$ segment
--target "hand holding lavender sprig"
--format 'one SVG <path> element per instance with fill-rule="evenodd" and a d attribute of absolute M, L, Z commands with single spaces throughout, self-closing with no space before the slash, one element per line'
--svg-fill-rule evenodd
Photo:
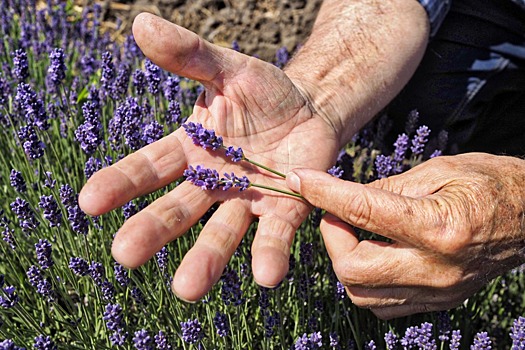
<path fill-rule="evenodd" d="M 198 98 L 189 120 L 194 122 L 206 120 L 221 137 L 235 142 L 234 146 L 251 150 L 248 158 L 269 160 L 265 165 L 284 172 L 300 167 L 326 169 L 332 164 L 339 149 L 342 138 L 322 114 L 318 113 L 296 83 L 282 70 L 269 63 L 211 44 L 190 31 L 149 14 L 140 14 L 134 20 L 134 37 L 142 52 L 160 67 L 175 74 L 201 82 L 205 89 Z M 289 196 L 259 196 L 256 191 L 245 191 L 242 196 L 230 197 L 223 191 L 208 193 L 185 181 L 127 220 L 116 234 L 112 247 L 113 257 L 125 267 L 136 267 L 143 264 L 168 242 L 178 238 L 190 229 L 214 203 L 220 202 L 218 209 L 207 222 L 194 246 L 185 256 L 173 277 L 172 290 L 182 299 L 194 301 L 205 295 L 220 277 L 226 265 L 252 221 L 257 220 L 257 229 L 252 246 L 252 272 L 257 283 L 269 287 L 277 285 L 288 273 L 290 250 L 297 229 L 312 210 L 305 201 Z M 214 166 L 219 172 L 227 168 L 237 176 L 248 175 L 252 184 L 275 185 L 283 176 L 263 170 L 242 175 L 243 164 L 218 157 L 194 146 L 188 139 L 184 129 L 180 128 L 169 135 L 144 147 L 116 163 L 100 170 L 91 176 L 79 195 L 79 206 L 89 215 L 99 215 L 125 204 L 134 198 L 164 187 L 178 180 L 189 165 Z M 239 154 L 237 148 L 228 150 L 232 153 Z"/>

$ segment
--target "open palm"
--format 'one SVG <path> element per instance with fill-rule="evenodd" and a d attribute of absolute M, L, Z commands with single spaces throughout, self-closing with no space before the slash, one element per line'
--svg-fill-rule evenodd
<path fill-rule="evenodd" d="M 223 136 L 225 146 L 241 147 L 248 158 L 284 173 L 296 167 L 306 167 L 326 170 L 333 162 L 338 146 L 334 131 L 323 119 L 318 116 L 291 80 L 279 69 L 270 64 L 228 49 L 218 47 L 205 41 L 192 32 L 149 14 L 142 14 L 136 18 L 133 30 L 137 42 L 147 57 L 164 69 L 201 82 L 206 89 L 199 97 L 189 121 L 197 122 Z M 255 279 L 260 285 L 275 286 L 287 273 L 290 247 L 296 229 L 309 213 L 309 207 L 305 201 L 275 192 L 251 188 L 246 191 L 205 191 L 185 181 L 136 215 L 127 220 L 115 237 L 112 252 L 116 260 L 128 267 L 136 267 L 144 263 L 166 244 L 182 235 L 216 202 L 222 203 L 206 224 L 193 248 L 187 253 L 175 275 L 172 287 L 175 293 L 185 300 L 196 300 L 204 295 L 220 277 L 224 268 L 252 221 L 258 218 L 259 224 L 252 248 L 252 266 Z M 93 175 L 80 193 L 80 205 L 88 214 L 99 215 L 122 205 L 135 197 L 154 191 L 178 179 L 189 165 L 200 165 L 216 169 L 219 173 L 232 172 L 239 176 L 247 175 L 251 182 L 279 188 L 287 189 L 283 178 L 244 162 L 234 163 L 225 156 L 223 151 L 205 150 L 195 145 L 182 128 L 173 133 Z"/>

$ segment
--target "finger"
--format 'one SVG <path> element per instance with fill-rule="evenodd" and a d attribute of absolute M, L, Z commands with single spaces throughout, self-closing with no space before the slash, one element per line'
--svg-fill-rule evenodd
<path fill-rule="evenodd" d="M 149 13 L 141 13 L 135 19 L 133 25 L 134 38 L 144 54 L 160 67 L 169 71 L 185 77 L 203 82 L 219 81 L 242 64 L 237 60 L 246 60 L 247 57 L 237 52 L 214 45 L 201 38 L 196 34 L 182 27 Z"/>
<path fill-rule="evenodd" d="M 203 297 L 220 278 L 227 264 L 248 228 L 252 220 L 248 205 L 241 200 L 234 199 L 221 204 L 202 230 L 194 246 L 185 256 L 175 274 L 172 284 L 172 290 L 180 298 L 187 301 L 195 301 Z"/>
<path fill-rule="evenodd" d="M 90 215 L 100 215 L 120 206 L 141 195 L 149 193 L 170 183 L 181 176 L 186 166 L 186 159 L 181 144 L 173 133 L 147 146 L 114 164 L 95 173 L 86 183 L 79 194 L 79 204 L 82 210 Z"/>
<path fill-rule="evenodd" d="M 347 222 L 353 225 L 395 240 L 410 243 L 416 245 L 425 245 L 429 246 L 434 243 L 431 233 L 423 236 L 422 232 L 434 232 L 443 229 L 442 223 L 435 212 L 432 200 L 424 198 L 413 198 L 352 182 L 338 179 L 324 172 L 310 169 L 296 169 L 287 175 L 287 184 L 291 189 L 300 193 L 313 205 L 324 209 Z"/>
<path fill-rule="evenodd" d="M 397 287 L 379 288 L 357 287 L 346 287 L 348 295 L 356 306 L 363 308 L 373 309 L 384 308 L 407 305 L 419 305 L 424 304 L 428 306 L 432 305 L 459 304 L 466 298 L 463 292 L 456 292 L 449 290 L 438 290 L 430 288 L 418 287 Z"/>
<path fill-rule="evenodd" d="M 438 290 L 452 290 L 460 285 L 465 285 L 475 277 L 465 272 L 461 268 L 430 253 L 399 243 L 390 243 L 371 240 L 365 240 L 358 243 L 349 227 L 343 227 L 344 223 L 338 222 L 336 218 L 332 219 L 328 217 L 323 219 L 320 229 L 333 265 L 334 271 L 341 282 L 348 287 L 382 288 L 411 287 L 432 288 Z"/>
<path fill-rule="evenodd" d="M 426 313 L 435 311 L 439 311 L 448 310 L 455 307 L 459 306 L 461 302 L 459 303 L 444 303 L 432 304 L 422 303 L 396 306 L 380 308 L 372 308 L 371 310 L 379 319 L 386 320 L 422 313 Z"/>
<path fill-rule="evenodd" d="M 252 270 L 256 283 L 262 286 L 270 288 L 277 286 L 288 273 L 289 267 L 290 248 L 297 227 L 294 225 L 293 221 L 273 215 L 260 217 L 256 234 L 252 246 Z"/>
<path fill-rule="evenodd" d="M 147 261 L 167 243 L 179 237 L 189 229 L 207 210 L 217 199 L 216 192 L 204 191 L 188 182 L 184 182 L 167 194 L 158 199 L 138 213 L 128 219 L 116 234 L 112 246 L 112 254 L 116 261 L 129 268 L 135 268 L 143 264 Z"/>
<path fill-rule="evenodd" d="M 326 249 L 333 263 L 344 262 L 346 261 L 349 254 L 355 249 L 359 242 L 354 231 L 350 225 L 333 215 L 328 213 L 323 216 L 320 225 L 320 229 Z"/>

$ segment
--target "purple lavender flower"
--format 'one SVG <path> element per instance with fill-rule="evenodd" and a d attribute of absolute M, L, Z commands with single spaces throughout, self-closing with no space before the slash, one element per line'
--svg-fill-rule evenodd
<path fill-rule="evenodd" d="M 128 286 L 131 280 L 130 279 L 128 275 L 128 270 L 118 263 L 116 261 L 114 265 L 114 270 L 115 278 L 120 285 L 124 287 Z"/>
<path fill-rule="evenodd" d="M 38 293 L 48 298 L 46 299 L 51 302 L 54 301 L 54 292 L 52 288 L 52 285 L 50 281 L 44 278 L 42 271 L 36 266 L 32 265 L 26 273 L 27 276 L 31 285 L 36 288 Z"/>
<path fill-rule="evenodd" d="M 66 207 L 68 214 L 68 220 L 73 231 L 79 234 L 87 235 L 88 231 L 88 223 L 89 225 L 88 219 L 86 215 L 80 208 L 77 202 L 74 203 Z"/>
<path fill-rule="evenodd" d="M 199 123 L 188 122 L 182 125 L 186 131 L 187 135 L 191 137 L 194 144 L 203 147 L 204 149 L 211 148 L 212 150 L 216 150 L 223 147 L 223 141 L 222 137 L 216 135 L 214 131 L 210 129 L 206 129 Z"/>
<path fill-rule="evenodd" d="M 239 188 L 240 193 L 250 187 L 250 183 L 249 179 L 245 176 L 241 177 L 243 178 L 238 177 L 233 173 L 224 173 L 224 178 L 220 178 L 219 186 L 223 186 L 222 187 L 223 190 L 227 190 L 233 187 Z"/>
<path fill-rule="evenodd" d="M 61 186 L 59 190 L 59 194 L 61 203 L 65 206 L 69 206 L 77 203 L 76 195 L 73 189 L 69 184 L 61 185 Z"/>
<path fill-rule="evenodd" d="M 186 118 L 185 117 L 183 121 L 180 105 L 181 104 L 177 101 L 174 100 L 169 102 L 168 107 L 166 114 L 166 123 L 171 124 L 179 124 L 184 123 L 184 122 Z"/>
<path fill-rule="evenodd" d="M 161 271 L 165 271 L 167 267 L 168 261 L 168 251 L 166 246 L 164 246 L 160 251 L 156 253 L 157 263 Z"/>
<path fill-rule="evenodd" d="M 25 348 L 20 347 L 16 346 L 14 342 L 10 339 L 5 339 L 7 340 L 0 341 L 0 350 L 25 350 Z M 1 321 L 0 323 L 0 327 L 2 325 Z"/>
<path fill-rule="evenodd" d="M 243 150 L 239 147 L 236 151 L 235 148 L 232 146 L 228 146 L 226 149 L 226 156 L 231 157 L 232 161 L 234 162 L 238 162 L 244 159 L 245 159 L 244 156 Z"/>
<path fill-rule="evenodd" d="M 19 302 L 19 298 L 17 294 L 16 293 L 16 288 L 13 286 L 6 286 L 2 288 L 3 293 L 0 297 L 0 304 L 3 308 L 8 309 L 13 307 Z"/>
<path fill-rule="evenodd" d="M 135 349 L 140 350 L 153 350 L 154 348 L 153 343 L 153 339 L 150 335 L 148 331 L 146 329 L 142 329 L 140 330 L 139 330 L 134 333 L 133 342 Z"/>
<path fill-rule="evenodd" d="M 394 144 L 394 152 L 392 157 L 394 162 L 393 174 L 400 174 L 403 170 L 403 162 L 405 159 L 408 148 L 409 139 L 408 135 L 403 133 L 399 135 Z"/>
<path fill-rule="evenodd" d="M 52 172 L 48 171 L 45 172 L 44 187 L 51 189 L 53 189 L 54 188 L 56 184 L 56 180 L 52 178 Z"/>
<path fill-rule="evenodd" d="M 327 172 L 331 175 L 337 178 L 342 178 L 343 174 L 344 174 L 344 170 L 339 166 L 334 166 L 329 169 L 328 170 Z"/>
<path fill-rule="evenodd" d="M 22 82 L 17 86 L 17 90 L 15 98 L 16 106 L 19 112 L 23 116 L 29 127 L 36 125 L 40 130 L 46 130 L 50 127 L 48 114 L 47 115 L 44 103 L 41 98 L 38 97 L 35 91 L 27 84 Z M 30 139 L 30 135 L 28 133 L 25 139 Z"/>
<path fill-rule="evenodd" d="M 375 344 L 375 341 L 374 340 L 370 340 L 367 344 L 366 342 L 364 348 L 366 350 L 376 350 L 377 348 Z"/>
<path fill-rule="evenodd" d="M 413 138 L 411 142 L 411 148 L 412 154 L 416 156 L 422 154 L 425 146 L 428 141 L 428 137 L 430 133 L 430 129 L 427 126 L 423 125 L 416 130 L 416 134 Z"/>
<path fill-rule="evenodd" d="M 3 230 L 2 233 L 2 239 L 9 245 L 12 250 L 16 249 L 16 245 L 13 234 L 14 230 L 9 227 L 9 225 L 11 222 L 5 215 L 4 211 L 0 208 L 0 228 L 1 226 Z M 0 288 L 2 287 L 3 283 L 3 275 L 0 275 Z"/>
<path fill-rule="evenodd" d="M 223 313 L 221 313 L 217 311 L 216 314 L 213 319 L 213 323 L 216 329 L 219 336 L 220 337 L 224 337 L 228 335 L 230 331 L 230 328 L 227 316 Z"/>
<path fill-rule="evenodd" d="M 24 193 L 28 190 L 27 189 L 26 183 L 22 176 L 21 172 L 14 169 L 12 169 L 10 175 L 10 183 L 11 185 L 17 192 Z"/>
<path fill-rule="evenodd" d="M 316 332 L 318 333 L 313 333 L 309 336 L 305 333 L 300 337 L 297 339 L 294 345 L 294 349 L 297 350 L 307 350 L 320 349 L 322 346 L 322 337 L 320 332 Z"/>
<path fill-rule="evenodd" d="M 238 306 L 244 303 L 245 299 L 242 297 L 241 282 L 239 277 L 235 270 L 228 267 L 226 267 L 220 279 L 222 283 L 221 290 L 221 300 L 227 305 L 231 305 Z"/>
<path fill-rule="evenodd" d="M 184 172 L 184 176 L 186 177 L 186 180 L 203 189 L 204 190 L 214 190 L 220 186 L 220 179 L 217 170 L 205 168 L 199 165 L 194 168 L 190 165 Z"/>
<path fill-rule="evenodd" d="M 141 130 L 142 118 L 143 111 L 136 98 L 129 97 L 126 101 L 122 110 L 120 111 L 120 115 L 116 116 L 115 122 L 120 123 L 120 130 L 125 140 L 125 144 L 129 146 L 132 150 L 136 150 L 142 148 L 142 140 L 141 140 L 143 133 Z M 116 128 L 114 132 L 118 131 L 119 124 L 115 124 Z M 121 136 L 117 136 L 117 141 Z"/>
<path fill-rule="evenodd" d="M 80 276 L 84 276 L 88 275 L 89 271 L 89 266 L 88 262 L 84 259 L 80 257 L 71 257 L 68 265 L 75 275 Z"/>
<path fill-rule="evenodd" d="M 201 341 L 205 337 L 204 332 L 200 323 L 197 319 L 192 320 L 188 318 L 188 321 L 180 323 L 182 332 L 182 338 L 184 342 L 191 344 L 195 344 Z"/>
<path fill-rule="evenodd" d="M 134 72 L 132 77 L 133 81 L 133 85 L 137 96 L 141 96 L 144 95 L 146 88 L 146 77 L 145 73 L 141 70 L 137 68 Z"/>
<path fill-rule="evenodd" d="M 146 145 L 150 144 L 162 138 L 164 134 L 164 130 L 162 125 L 156 121 L 152 121 L 144 126 L 142 138 Z"/>
<path fill-rule="evenodd" d="M 375 167 L 377 175 L 379 179 L 388 177 L 393 172 L 395 164 L 394 163 L 392 157 L 380 154 L 376 157 L 375 162 Z"/>
<path fill-rule="evenodd" d="M 59 48 L 55 48 L 49 55 L 50 61 L 50 65 L 47 71 L 47 76 L 46 80 L 47 86 L 50 92 L 55 93 L 57 92 L 60 85 L 67 75 L 65 73 L 67 68 L 65 64 L 65 55 L 63 49 Z"/>
<path fill-rule="evenodd" d="M 459 349 L 461 344 L 460 343 L 462 337 L 461 334 L 460 330 L 454 330 L 453 329 L 452 334 L 450 341 L 450 350 L 457 350 Z"/>
<path fill-rule="evenodd" d="M 301 265 L 306 266 L 311 266 L 313 263 L 313 244 L 310 242 L 306 243 L 302 243 L 300 246 L 300 261 Z"/>
<path fill-rule="evenodd" d="M 36 256 L 38 262 L 42 269 L 47 269 L 54 265 L 54 263 L 51 257 L 52 249 L 52 245 L 45 239 L 39 239 L 38 243 L 35 244 Z"/>
<path fill-rule="evenodd" d="M 115 77 L 115 69 L 113 61 L 113 56 L 109 51 L 105 51 L 102 55 L 102 73 L 100 81 L 101 83 L 101 91 L 102 95 L 101 98 L 105 98 L 110 90 L 111 92 L 111 87 L 113 84 Z"/>
<path fill-rule="evenodd" d="M 162 85 L 165 99 L 170 102 L 175 100 L 177 97 L 180 91 L 180 78 L 177 76 L 168 76 Z"/>
<path fill-rule="evenodd" d="M 275 65 L 280 68 L 283 68 L 289 60 L 289 53 L 286 47 L 282 46 L 284 47 L 279 48 L 276 53 L 276 60 Z"/>
<path fill-rule="evenodd" d="M 87 179 L 88 179 L 95 173 L 102 168 L 102 163 L 100 159 L 92 157 L 91 157 L 85 162 L 84 173 Z"/>
<path fill-rule="evenodd" d="M 52 340 L 50 336 L 38 335 L 40 336 L 35 337 L 34 339 L 34 343 L 33 345 L 36 350 L 57 350 L 57 346 L 55 344 Z"/>
<path fill-rule="evenodd" d="M 116 78 L 113 83 L 112 87 L 111 96 L 114 100 L 120 100 L 126 93 L 128 89 L 131 74 L 131 70 L 130 66 L 126 63 L 121 63 L 118 70 Z"/>
<path fill-rule="evenodd" d="M 103 316 L 103 320 L 106 321 L 106 327 L 111 331 L 116 331 L 123 328 L 124 324 L 122 312 L 122 307 L 118 304 L 112 304 L 110 303 L 105 306 L 105 310 Z"/>
<path fill-rule="evenodd" d="M 384 338 L 387 350 L 392 350 L 396 349 L 399 343 L 399 340 L 396 334 L 395 335 L 392 331 L 388 331 L 390 332 L 385 333 Z"/>
<path fill-rule="evenodd" d="M 31 231 L 36 228 L 39 224 L 34 215 L 34 213 L 29 206 L 29 203 L 21 198 L 17 197 L 14 202 L 11 203 L 10 206 L 12 210 L 18 218 L 20 227 L 26 232 Z"/>
<path fill-rule="evenodd" d="M 90 54 L 85 54 L 81 59 L 79 63 L 80 69 L 82 73 L 83 76 L 88 77 L 92 76 L 98 68 L 99 66 L 99 62 Z"/>
<path fill-rule="evenodd" d="M 240 52 L 240 47 L 238 41 L 235 40 L 233 41 L 232 42 L 231 48 L 235 51 Z"/>
<path fill-rule="evenodd" d="M 275 333 L 276 327 L 280 325 L 280 314 L 277 312 L 272 313 L 270 312 L 264 312 L 264 330 L 265 328 L 264 336 L 267 338 L 272 338 Z"/>
<path fill-rule="evenodd" d="M 101 131 L 99 125 L 88 122 L 84 122 L 78 126 L 78 127 L 75 131 L 75 138 L 77 142 L 79 142 L 81 148 L 86 154 L 90 155 L 94 153 L 103 140 L 102 138 Z"/>
<path fill-rule="evenodd" d="M 5 105 L 12 93 L 11 91 L 11 87 L 7 79 L 1 76 L 0 77 L 0 105 Z"/>
<path fill-rule="evenodd" d="M 346 291 L 344 286 L 340 281 L 336 281 L 335 295 L 336 299 L 336 300 L 340 300 L 345 299 L 346 295 Z"/>
<path fill-rule="evenodd" d="M 479 332 L 475 335 L 473 343 L 470 348 L 472 350 L 477 350 L 488 349 L 486 350 L 492 349 L 492 342 L 487 332 Z"/>
<path fill-rule="evenodd" d="M 442 151 L 438 149 L 436 149 L 429 157 L 430 159 L 435 158 L 442 155 Z"/>
<path fill-rule="evenodd" d="M 134 300 L 136 304 L 141 305 L 141 304 L 145 304 L 145 298 L 143 293 L 140 288 L 136 287 L 133 287 L 131 290 L 131 295 Z"/>
<path fill-rule="evenodd" d="M 511 350 L 521 350 L 525 349 L 525 317 L 519 316 L 521 317 L 519 317 L 513 321 L 513 325 L 511 329 L 510 336 L 512 340 L 512 345 Z"/>
<path fill-rule="evenodd" d="M 128 334 L 123 328 L 119 328 L 113 332 L 110 336 L 109 338 L 113 346 L 123 346 L 125 343 L 128 336 Z"/>
<path fill-rule="evenodd" d="M 329 346 L 333 349 L 340 349 L 341 347 L 339 338 L 338 334 L 334 332 L 330 332 L 329 335 Z"/>
<path fill-rule="evenodd" d="M 259 293 L 258 304 L 261 309 L 261 310 L 265 311 L 270 305 L 269 297 L 268 293 L 269 289 L 261 286 L 260 288 L 259 286 Z"/>
<path fill-rule="evenodd" d="M 130 201 L 122 206 L 122 208 L 124 219 L 125 220 L 129 219 L 131 216 L 135 215 L 138 211 L 136 204 L 132 201 Z"/>
<path fill-rule="evenodd" d="M 158 350 L 170 350 L 173 348 L 172 347 L 168 340 L 166 333 L 161 330 L 154 336 L 156 348 Z"/>
<path fill-rule="evenodd" d="M 145 63 L 146 73 L 146 77 L 148 85 L 148 91 L 153 95 L 155 95 L 159 93 L 159 88 L 161 80 L 161 69 L 150 60 L 146 58 Z"/>
<path fill-rule="evenodd" d="M 448 340 L 449 340 L 451 331 L 452 331 L 451 321 L 449 313 L 446 311 L 441 311 L 437 313 L 437 328 L 439 335 L 438 337 L 440 341 L 444 342 Z"/>
<path fill-rule="evenodd" d="M 89 274 L 93 279 L 97 285 L 102 285 L 102 284 L 105 279 L 105 272 L 104 267 L 101 263 L 94 261 L 93 260 L 88 269 L 89 273 Z"/>
<path fill-rule="evenodd" d="M 13 62 L 13 74 L 19 83 L 25 81 L 29 76 L 29 67 L 28 63 L 27 54 L 25 50 L 21 49 L 17 49 L 14 53 Z"/>
<path fill-rule="evenodd" d="M 44 195 L 40 197 L 39 207 L 42 209 L 44 218 L 49 221 L 50 227 L 56 227 L 60 226 L 62 219 L 62 212 L 61 212 L 57 202 L 52 195 L 46 196 Z"/>
<path fill-rule="evenodd" d="M 100 120 L 100 108 L 98 100 L 92 100 L 85 102 L 82 106 L 82 113 L 84 118 L 84 122 L 78 126 L 78 127 L 75 131 L 75 140 L 80 143 L 81 148 L 86 154 L 90 155 L 94 153 L 98 147 L 103 142 L 102 127 Z"/>
<path fill-rule="evenodd" d="M 40 158 L 44 155 L 45 144 L 39 139 L 35 131 L 31 126 L 26 130 L 28 131 L 27 140 L 23 142 L 23 148 L 27 156 L 32 160 Z"/>

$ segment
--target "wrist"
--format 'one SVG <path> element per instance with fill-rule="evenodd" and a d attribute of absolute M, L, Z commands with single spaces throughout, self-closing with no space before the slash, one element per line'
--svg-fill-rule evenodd
<path fill-rule="evenodd" d="M 332 0 L 324 2 L 309 39 L 285 68 L 285 72 L 311 104 L 313 110 L 335 130 L 340 144 L 344 144 L 365 124 L 390 102 L 410 78 L 422 57 L 428 38 L 428 19 L 425 11 L 417 1 L 398 0 L 349 2 Z"/>

